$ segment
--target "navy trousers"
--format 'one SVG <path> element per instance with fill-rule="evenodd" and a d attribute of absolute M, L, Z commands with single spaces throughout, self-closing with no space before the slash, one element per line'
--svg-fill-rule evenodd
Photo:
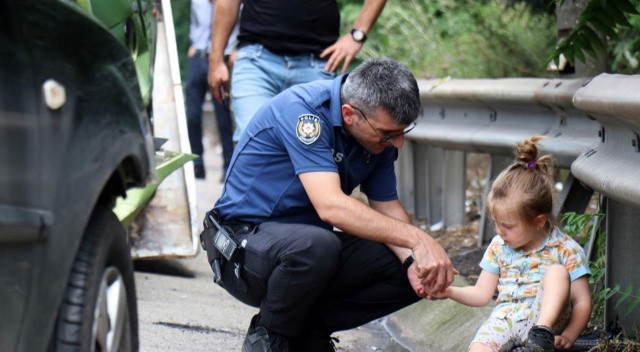
<path fill-rule="evenodd" d="M 230 262 L 223 265 L 223 287 L 236 298 L 245 303 L 260 308 L 258 324 L 278 333 L 291 337 L 299 334 L 305 330 L 320 329 L 330 333 L 341 330 L 351 329 L 393 312 L 419 300 L 412 288 L 399 260 L 385 245 L 340 232 L 333 232 L 317 226 L 266 222 L 255 227 L 249 232 L 236 234 L 238 241 L 246 240 L 245 256 L 240 272 L 240 281 L 236 275 L 237 268 Z"/>
<path fill-rule="evenodd" d="M 198 51 L 189 61 L 187 77 L 186 92 L 186 111 L 189 137 L 192 153 L 201 157 L 193 162 L 197 163 L 202 163 L 203 146 L 202 141 L 202 107 L 206 93 L 209 89 L 207 80 L 208 64 L 208 58 L 202 51 Z M 229 108 L 224 106 L 213 99 L 213 103 L 223 152 L 223 167 L 226 172 L 230 162 L 234 147 L 232 139 L 233 132 L 232 127 L 232 121 Z"/>

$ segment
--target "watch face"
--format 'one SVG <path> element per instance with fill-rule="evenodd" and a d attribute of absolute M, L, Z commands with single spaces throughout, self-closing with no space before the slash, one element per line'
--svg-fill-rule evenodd
<path fill-rule="evenodd" d="M 358 42 L 363 40 L 364 34 L 361 30 L 353 30 L 352 33 L 353 39 Z"/>

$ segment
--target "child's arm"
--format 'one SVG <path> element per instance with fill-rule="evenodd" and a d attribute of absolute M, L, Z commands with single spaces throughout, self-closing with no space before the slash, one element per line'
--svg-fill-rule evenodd
<path fill-rule="evenodd" d="M 477 307 L 485 306 L 490 302 L 497 287 L 498 281 L 498 274 L 493 274 L 483 269 L 475 285 L 474 286 L 458 287 L 449 286 L 443 293 L 430 294 L 427 298 L 434 299 L 438 299 L 449 298 L 459 303 L 470 306 Z"/>
<path fill-rule="evenodd" d="M 589 290 L 588 276 L 585 275 L 573 281 L 570 288 L 570 297 L 573 307 L 569 323 L 562 333 L 562 334 L 555 337 L 555 349 L 569 349 L 585 328 L 590 318 L 591 311 L 592 307 L 590 289 Z"/>

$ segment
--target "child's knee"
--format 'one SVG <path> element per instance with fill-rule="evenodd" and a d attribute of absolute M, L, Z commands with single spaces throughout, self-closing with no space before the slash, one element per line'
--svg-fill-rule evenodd
<path fill-rule="evenodd" d="M 469 347 L 469 352 L 492 352 L 495 350 L 494 349 L 487 345 L 483 343 L 479 342 L 473 342 Z"/>
<path fill-rule="evenodd" d="M 544 276 L 542 282 L 543 287 L 545 282 L 551 280 L 556 282 L 561 281 L 570 282 L 570 277 L 569 273 L 565 267 L 559 264 L 555 264 L 550 266 L 546 268 Z"/>

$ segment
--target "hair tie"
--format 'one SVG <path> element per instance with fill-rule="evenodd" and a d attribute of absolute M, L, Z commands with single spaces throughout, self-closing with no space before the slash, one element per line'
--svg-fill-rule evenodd
<path fill-rule="evenodd" d="M 532 169 L 536 169 L 538 167 L 536 163 L 537 161 L 537 159 L 533 159 L 527 162 L 527 167 Z"/>

